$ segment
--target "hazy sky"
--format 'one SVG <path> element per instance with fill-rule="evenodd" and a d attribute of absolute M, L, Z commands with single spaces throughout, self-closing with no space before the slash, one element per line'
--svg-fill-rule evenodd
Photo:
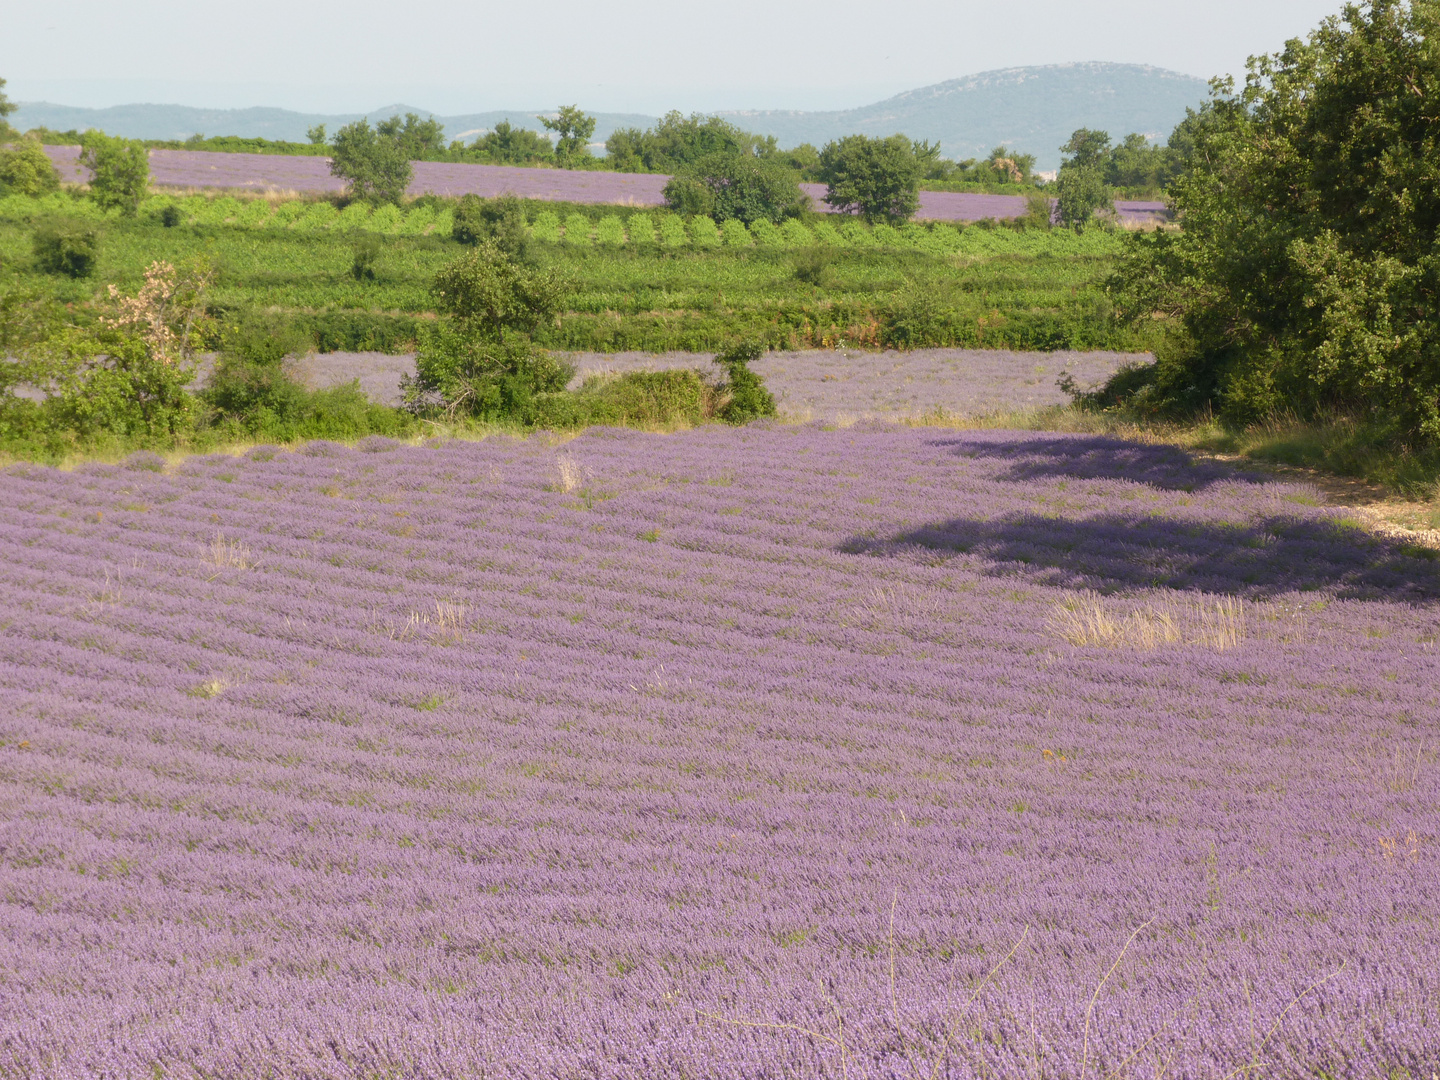
<path fill-rule="evenodd" d="M 793 0 L 721 0 L 711 3 L 640 0 L 463 3 L 444 0 L 260 0 L 224 5 L 182 0 L 47 0 L 43 3 L 0 0 L 0 72 L 11 98 L 93 106 L 145 101 L 216 107 L 275 105 L 307 111 L 363 111 L 401 101 L 443 114 L 575 102 L 591 110 L 644 112 L 738 108 L 842 108 L 869 103 L 897 92 L 993 68 L 1089 60 L 1144 63 L 1204 77 L 1242 71 L 1247 55 L 1274 50 L 1342 8 L 1341 0 L 915 0 L 800 2 Z"/>

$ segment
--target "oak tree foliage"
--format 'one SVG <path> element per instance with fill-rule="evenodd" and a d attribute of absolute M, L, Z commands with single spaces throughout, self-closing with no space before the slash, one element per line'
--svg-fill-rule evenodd
<path fill-rule="evenodd" d="M 831 142 L 821 149 L 816 173 L 819 180 L 827 185 L 826 203 L 839 212 L 860 214 L 867 222 L 899 223 L 909 219 L 918 208 L 918 186 L 922 170 L 922 162 L 911 139 L 899 134 L 885 138 L 854 134 Z"/>
<path fill-rule="evenodd" d="M 150 177 L 148 151 L 142 142 L 109 136 L 99 131 L 91 131 L 84 134 L 80 162 L 93 173 L 89 183 L 91 196 L 102 209 L 115 210 L 128 217 L 136 217 L 140 205 L 148 193 Z"/>
<path fill-rule="evenodd" d="M 1159 410 L 1215 410 L 1231 424 L 1248 424 L 1280 411 L 1308 416 L 1339 409 L 1361 417 L 1403 440 L 1440 441 L 1440 127 L 1440 0 L 1367 0 L 1323 21 L 1307 40 L 1290 40 L 1279 53 L 1252 60 L 1243 86 L 1216 80 L 1210 100 L 1183 123 L 1171 143 L 1184 159 L 1170 190 L 1182 229 L 1138 237 L 1111 285 L 1119 310 L 1135 319 L 1160 319 L 1171 333 L 1152 372 L 1128 389 L 1131 400 Z"/>
<path fill-rule="evenodd" d="M 567 294 L 568 284 L 552 272 L 535 269 L 511 259 L 493 240 L 483 239 L 438 274 L 431 289 L 442 317 L 434 327 L 422 330 L 415 377 L 405 382 L 406 406 L 417 412 L 441 409 L 452 419 L 463 414 L 490 420 L 524 415 L 536 395 L 564 390 L 574 368 L 534 345 L 529 336 L 540 324 L 558 316 Z"/>
<path fill-rule="evenodd" d="M 371 127 L 367 119 L 363 118 L 339 129 L 333 137 L 330 168 L 331 174 L 345 181 L 352 197 L 378 202 L 398 203 L 405 193 L 413 174 L 410 154 L 402 138 L 403 130 L 396 130 L 397 124 L 384 131 Z"/>

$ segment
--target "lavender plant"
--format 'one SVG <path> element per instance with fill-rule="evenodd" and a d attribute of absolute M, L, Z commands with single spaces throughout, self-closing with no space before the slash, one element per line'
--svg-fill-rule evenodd
<path fill-rule="evenodd" d="M 752 426 L 663 436 L 600 428 L 571 441 L 311 443 L 305 450 L 0 473 L 0 1076 L 854 1077 L 1428 1076 L 1440 1054 L 1440 761 L 1439 567 L 1425 552 L 1369 535 L 1302 485 L 1266 482 L 1168 450 L 1084 437 Z M 1055 621 L 1066 608 L 1121 628 L 1101 642 Z M 1203 627 L 1234 614 L 1223 642 Z"/>

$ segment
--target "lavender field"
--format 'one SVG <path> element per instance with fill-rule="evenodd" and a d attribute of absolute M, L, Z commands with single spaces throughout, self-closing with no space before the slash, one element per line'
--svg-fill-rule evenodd
<path fill-rule="evenodd" d="M 671 177 L 665 175 L 415 161 L 410 193 L 456 197 L 467 194 L 491 197 L 508 194 L 534 199 L 640 206 L 663 206 L 662 190 Z M 155 149 L 149 152 L 152 180 L 157 186 L 307 192 L 341 192 L 345 183 L 329 173 L 329 158 Z M 1027 211 L 1025 198 L 1017 196 L 946 192 L 920 192 L 917 220 L 963 221 L 1020 217 Z M 88 182 L 88 172 L 79 162 L 79 146 L 46 146 L 46 150 L 67 183 Z M 1152 224 L 1167 218 L 1165 204 L 1152 201 L 1118 201 L 1116 207 L 1122 221 Z M 801 184 L 817 211 L 830 212 L 824 203 L 825 185 Z"/>
<path fill-rule="evenodd" d="M 1440 1057 L 1440 567 L 1427 552 L 1371 536 L 1304 486 L 1262 482 L 1168 448 L 1057 434 L 761 426 L 661 436 L 599 428 L 579 438 L 339 446 L 56 470 L 13 466 L 0 473 L 0 1075 L 12 1077 L 1239 1077 L 1429 1077 Z"/>

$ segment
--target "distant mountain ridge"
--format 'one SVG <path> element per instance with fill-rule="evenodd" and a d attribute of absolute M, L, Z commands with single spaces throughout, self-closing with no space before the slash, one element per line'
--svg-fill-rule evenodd
<path fill-rule="evenodd" d="M 1059 148 L 1078 127 L 1106 130 L 1117 141 L 1133 131 L 1163 141 L 1184 116 L 1187 107 L 1196 107 L 1209 96 L 1207 80 L 1145 65 L 1087 62 L 988 71 L 908 91 L 872 105 L 833 112 L 736 111 L 721 114 L 751 131 L 775 135 L 784 146 L 806 141 L 816 144 L 851 133 L 886 135 L 901 132 L 913 138 L 940 142 L 944 156 L 957 159 L 983 156 L 998 145 L 1036 155 L 1039 169 L 1056 169 L 1061 157 Z"/>
<path fill-rule="evenodd" d="M 1040 169 L 1054 169 L 1060 161 L 1059 147 L 1077 127 L 1105 129 L 1117 140 L 1132 131 L 1162 140 L 1185 115 L 1185 108 L 1196 106 L 1208 96 L 1206 80 L 1147 65 L 1085 62 L 987 71 L 908 91 L 874 104 L 840 111 L 718 110 L 719 114 L 750 131 L 775 136 L 784 147 L 806 142 L 818 145 L 849 133 L 888 135 L 898 131 L 917 139 L 939 141 L 947 158 L 981 157 L 998 144 L 1035 155 Z M 59 130 L 96 128 L 131 138 L 183 139 L 195 133 L 304 141 L 306 130 L 319 122 L 333 129 L 363 116 L 374 122 L 405 111 L 430 116 L 429 110 L 402 104 L 354 114 L 317 114 L 265 107 L 225 110 L 139 103 L 101 109 L 23 102 L 11 122 L 22 130 L 39 125 Z M 537 115 L 548 111 L 511 109 L 439 117 L 448 137 L 472 139 L 503 121 L 538 130 Z M 616 127 L 650 127 L 657 118 L 642 114 L 597 113 L 596 141 L 603 141 Z"/>

